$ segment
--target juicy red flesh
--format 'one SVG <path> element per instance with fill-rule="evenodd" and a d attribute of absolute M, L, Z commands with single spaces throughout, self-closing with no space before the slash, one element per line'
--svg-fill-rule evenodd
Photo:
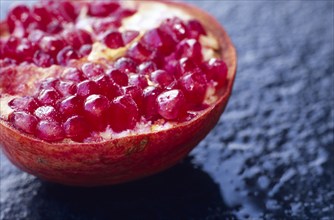
<path fill-rule="evenodd" d="M 168 120 L 174 120 L 179 118 L 186 113 L 185 112 L 186 101 L 182 91 L 175 89 L 177 90 L 172 90 L 161 93 L 157 98 L 158 106 L 158 111 L 160 115 L 164 118 Z"/>
<path fill-rule="evenodd" d="M 131 96 L 125 95 L 127 96 L 121 96 L 117 97 L 111 102 L 110 111 L 110 122 L 111 126 L 114 131 L 119 132 L 128 129 L 133 129 L 135 126 L 139 119 L 139 112 L 138 107 L 135 101 L 133 100 Z"/>
<path fill-rule="evenodd" d="M 123 19 L 136 13 L 135 10 L 124 8 L 120 2 L 110 1 L 95 1 L 83 3 L 79 1 L 44 1 L 39 5 L 29 7 L 21 5 L 15 7 L 9 12 L 6 22 L 10 37 L 4 37 L 0 32 L 0 91 L 16 96 L 14 88 L 11 91 L 11 84 L 19 76 L 26 73 L 15 71 L 16 66 L 34 66 L 51 69 L 51 74 L 35 80 L 30 95 L 20 94 L 7 103 L 13 111 L 7 118 L 13 127 L 23 132 L 49 142 L 61 141 L 66 138 L 80 142 L 103 139 L 95 137 L 99 132 L 112 131 L 116 133 L 135 129 L 139 122 L 150 123 L 170 121 L 182 122 L 188 120 L 186 116 L 193 112 L 205 108 L 205 98 L 208 88 L 223 89 L 227 81 L 227 65 L 220 59 L 203 60 L 201 37 L 207 34 L 201 23 L 195 19 L 186 21 L 176 17 L 166 19 L 157 27 L 143 33 L 138 31 L 120 29 Z M 87 61 L 89 56 L 97 41 L 109 51 L 126 51 L 115 60 L 102 59 L 97 61 Z M 87 6 L 88 24 L 81 25 L 78 17 L 84 5 Z M 52 71 L 52 67 L 56 67 L 56 73 Z"/>
<path fill-rule="evenodd" d="M 116 49 L 124 46 L 124 42 L 121 33 L 117 31 L 109 31 L 111 32 L 107 32 L 103 38 L 103 43 L 108 47 L 112 49 Z"/>

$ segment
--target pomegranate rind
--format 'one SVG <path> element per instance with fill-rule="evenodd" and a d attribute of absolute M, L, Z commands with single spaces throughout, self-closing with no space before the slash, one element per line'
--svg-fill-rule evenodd
<path fill-rule="evenodd" d="M 223 27 L 209 14 L 193 6 L 184 3 L 174 2 L 167 2 L 160 0 L 171 7 L 175 7 L 195 17 L 202 23 L 207 32 L 212 33 L 219 43 L 221 57 L 228 66 L 228 83 L 224 89 L 216 92 L 218 100 L 189 121 L 173 125 L 173 127 L 158 131 L 147 133 L 122 137 L 103 142 L 85 143 L 68 142 L 54 143 L 49 143 L 22 133 L 10 126 L 6 121 L 0 120 L 0 144 L 5 154 L 11 162 L 21 169 L 45 180 L 68 185 L 85 186 L 96 186 L 116 184 L 137 179 L 157 173 L 174 165 L 187 155 L 209 132 L 217 123 L 226 106 L 231 94 L 237 67 L 237 56 L 235 47 Z"/>

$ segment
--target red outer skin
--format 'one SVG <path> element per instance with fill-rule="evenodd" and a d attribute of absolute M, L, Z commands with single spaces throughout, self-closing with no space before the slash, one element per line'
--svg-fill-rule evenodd
<path fill-rule="evenodd" d="M 221 47 L 221 55 L 223 59 L 227 64 L 229 71 L 228 75 L 229 79 L 227 89 L 220 96 L 217 102 L 201 113 L 195 118 L 187 122 L 181 123 L 169 129 L 162 131 L 125 137 L 98 143 L 77 143 L 73 142 L 65 143 L 49 143 L 21 133 L 9 125 L 4 121 L 0 119 L 0 144 L 8 158 L 19 168 L 29 173 L 46 180 L 68 185 L 85 186 L 95 186 L 116 184 L 133 180 L 157 173 L 174 165 L 187 155 L 209 132 L 216 124 L 226 105 L 231 93 L 237 66 L 237 58 L 236 51 L 229 37 L 221 25 L 212 17 L 206 13 L 192 6 L 176 2 L 164 2 L 174 7 L 177 7 L 193 15 L 203 23 L 206 28 L 218 39 Z"/>

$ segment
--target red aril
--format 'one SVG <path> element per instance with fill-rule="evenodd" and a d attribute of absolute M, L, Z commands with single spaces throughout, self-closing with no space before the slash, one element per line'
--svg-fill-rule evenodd
<path fill-rule="evenodd" d="M 148 75 L 150 74 L 156 70 L 157 70 L 157 65 L 155 63 L 151 61 L 147 61 L 142 63 L 138 66 L 138 70 L 139 74 L 144 75 Z"/>
<path fill-rule="evenodd" d="M 77 50 L 83 45 L 88 44 L 92 44 L 93 41 L 92 40 L 90 33 L 82 29 L 69 29 L 71 30 L 66 30 L 62 35 L 65 40 L 70 46 L 76 50 Z"/>
<path fill-rule="evenodd" d="M 29 113 L 22 111 L 18 111 L 13 113 L 12 113 L 9 120 L 12 122 L 14 127 L 25 132 L 29 134 L 34 134 L 37 122 L 38 122 L 37 118 Z"/>
<path fill-rule="evenodd" d="M 205 75 L 200 74 L 196 73 L 191 73 L 181 77 L 179 81 L 179 85 L 184 93 L 187 99 L 187 103 L 190 103 L 196 105 L 200 105 L 203 103 L 205 96 L 207 88 L 207 81 Z"/>
<path fill-rule="evenodd" d="M 107 75 L 102 75 L 94 79 L 94 81 L 99 89 L 99 93 L 100 93 L 103 95 L 108 97 L 108 99 L 112 99 L 117 96 L 121 95 L 122 93 L 121 89 L 118 84 L 117 84 Z"/>
<path fill-rule="evenodd" d="M 99 93 L 99 88 L 96 82 L 89 80 L 85 80 L 77 84 L 77 95 L 83 97 L 87 97 L 87 96 Z"/>
<path fill-rule="evenodd" d="M 65 42 L 60 37 L 50 36 L 43 36 L 39 41 L 39 47 L 45 52 L 50 55 L 55 59 L 59 51 L 63 49 L 65 45 Z"/>
<path fill-rule="evenodd" d="M 197 20 L 190 20 L 187 25 L 187 29 L 189 36 L 189 38 L 191 38 L 199 40 L 200 36 L 203 35 L 203 36 L 206 35 L 206 32 L 204 28 L 201 23 Z"/>
<path fill-rule="evenodd" d="M 64 66 L 68 64 L 72 60 L 78 59 L 79 57 L 79 56 L 75 50 L 70 46 L 66 46 L 68 47 L 64 47 L 62 50 L 61 49 L 57 55 L 57 63 Z"/>
<path fill-rule="evenodd" d="M 127 44 L 131 42 L 136 38 L 138 37 L 139 33 L 140 32 L 136 31 L 128 30 L 129 31 L 125 31 L 122 33 L 122 37 L 124 44 Z"/>
<path fill-rule="evenodd" d="M 134 100 L 133 100 L 131 96 L 125 95 L 127 96 L 121 96 L 117 97 L 111 102 L 110 111 L 110 124 L 112 128 L 115 132 L 119 132 L 123 131 L 127 129 L 133 129 L 135 126 L 139 119 L 139 112 L 138 107 Z"/>
<path fill-rule="evenodd" d="M 100 1 L 96 1 L 94 2 L 90 2 L 88 6 L 88 15 L 98 17 L 105 17 L 109 15 L 120 7 L 118 3 L 110 1 L 111 2 Z"/>
<path fill-rule="evenodd" d="M 150 74 L 150 80 L 154 83 L 161 86 L 161 87 L 166 88 L 168 89 L 173 87 L 176 83 L 176 82 L 175 78 L 173 74 L 170 74 L 164 70 L 156 70 Z"/>
<path fill-rule="evenodd" d="M 92 63 L 88 62 L 90 63 L 84 63 L 81 68 L 83 73 L 86 78 L 90 78 L 102 75 L 103 73 L 104 75 L 104 70 L 102 66 L 98 64 Z"/>
<path fill-rule="evenodd" d="M 37 66 L 42 67 L 49 67 L 55 63 L 55 61 L 53 57 L 49 54 L 40 50 L 39 50 L 35 52 L 33 59 L 33 61 Z"/>
<path fill-rule="evenodd" d="M 76 95 L 71 95 L 73 96 L 70 96 L 60 102 L 58 108 L 59 108 L 59 112 L 65 117 L 67 117 L 75 115 L 79 115 L 83 113 L 83 103 L 82 98 Z"/>
<path fill-rule="evenodd" d="M 37 124 L 36 129 L 36 136 L 43 140 L 48 141 L 55 141 L 62 140 L 65 136 L 64 131 L 60 123 L 56 121 L 44 120 L 42 120 Z"/>
<path fill-rule="evenodd" d="M 148 81 L 146 77 L 146 76 L 138 74 L 134 74 L 129 77 L 129 85 L 137 86 L 141 88 L 146 88 L 148 85 Z"/>
<path fill-rule="evenodd" d="M 223 86 L 227 82 L 226 78 L 227 79 L 228 70 L 227 66 L 224 61 L 216 59 L 217 58 L 213 58 L 206 62 L 205 65 L 205 69 L 207 73 L 209 79 L 215 80 L 213 81 L 216 82 L 219 87 Z"/>
<path fill-rule="evenodd" d="M 69 80 L 75 82 L 80 82 L 84 80 L 85 79 L 87 79 L 83 76 L 83 72 L 80 69 L 72 67 L 71 68 L 67 68 L 62 74 L 62 78 L 65 80 Z"/>
<path fill-rule="evenodd" d="M 64 129 L 66 137 L 71 138 L 72 140 L 80 142 L 89 135 L 89 127 L 84 117 L 76 115 L 74 115 L 66 120 L 64 123 Z"/>
<path fill-rule="evenodd" d="M 124 46 L 124 42 L 121 33 L 117 31 L 109 31 L 103 36 L 103 40 L 102 40 L 104 44 L 108 47 L 112 49 L 117 49 Z"/>
<path fill-rule="evenodd" d="M 52 106 L 40 106 L 42 107 L 38 107 L 35 111 L 34 114 L 38 119 L 43 120 L 56 121 L 60 121 L 61 119 L 61 117 L 58 111 Z"/>
<path fill-rule="evenodd" d="M 114 82 L 119 85 L 122 86 L 127 86 L 128 84 L 128 76 L 127 74 L 116 69 L 109 69 L 111 70 L 107 71 L 107 75 L 110 76 L 110 77 L 113 81 Z"/>
<path fill-rule="evenodd" d="M 176 90 L 171 90 L 161 93 L 157 98 L 158 113 L 164 118 L 168 120 L 173 120 L 181 118 L 185 114 L 186 110 L 185 108 L 186 102 L 185 98 L 182 91 L 180 90 L 174 89 Z"/>
<path fill-rule="evenodd" d="M 15 110 L 21 110 L 26 111 L 30 113 L 33 113 L 38 106 L 38 102 L 35 98 L 28 96 L 24 96 L 22 97 L 14 98 L 8 103 L 11 108 Z"/>
<path fill-rule="evenodd" d="M 96 94 L 88 96 L 84 102 L 84 113 L 92 126 L 94 126 L 95 129 L 103 131 L 102 130 L 106 128 L 108 117 L 108 115 L 110 111 L 110 106 L 108 98 L 104 96 L 100 95 L 94 95 Z"/>
<path fill-rule="evenodd" d="M 193 39 L 188 39 L 181 41 L 177 46 L 176 51 L 175 53 L 177 58 L 189 58 L 195 62 L 200 64 L 203 58 L 202 53 L 202 48 L 200 44 L 197 40 Z"/>
<path fill-rule="evenodd" d="M 55 105 L 58 100 L 60 97 L 60 95 L 56 90 L 52 89 L 45 89 L 41 90 L 38 96 L 38 99 L 41 104 L 46 105 Z"/>
<path fill-rule="evenodd" d="M 125 73 L 134 73 L 136 72 L 136 68 L 137 64 L 136 63 L 133 59 L 125 57 L 123 57 L 119 59 L 114 63 L 115 68 Z"/>
<path fill-rule="evenodd" d="M 143 107 L 142 112 L 144 116 L 147 120 L 153 120 L 153 121 L 159 118 L 158 112 L 158 108 L 157 104 L 156 99 L 158 96 L 162 91 L 162 89 L 160 87 L 156 86 L 147 86 L 143 91 Z"/>

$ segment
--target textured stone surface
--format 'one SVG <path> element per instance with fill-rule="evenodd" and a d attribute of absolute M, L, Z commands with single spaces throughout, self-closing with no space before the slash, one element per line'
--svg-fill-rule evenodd
<path fill-rule="evenodd" d="M 192 1 L 197 5 L 212 13 L 226 28 L 238 49 L 239 57 L 239 67 L 233 94 L 227 108 L 218 125 L 184 162 L 165 172 L 143 180 L 118 186 L 88 189 L 66 187 L 44 182 L 18 170 L 1 154 L 0 193 L 1 219 L 33 219 L 38 220 L 51 219 L 68 219 L 79 220 L 88 219 L 188 219 L 334 219 L 334 93 L 334 58 L 333 1 L 218 1 Z M 3 11 L 6 2 L 1 1 Z"/>

